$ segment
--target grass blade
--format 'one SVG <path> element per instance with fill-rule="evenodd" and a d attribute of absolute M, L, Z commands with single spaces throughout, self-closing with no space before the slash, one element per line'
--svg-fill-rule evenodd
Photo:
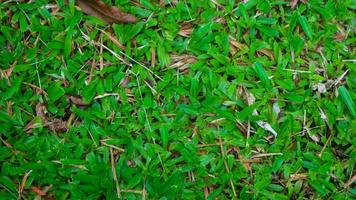
<path fill-rule="evenodd" d="M 341 97 L 341 98 L 346 105 L 353 117 L 355 117 L 356 116 L 355 105 L 351 97 L 351 96 L 348 91 L 344 86 L 340 86 L 342 87 L 339 87 L 338 91 Z"/>

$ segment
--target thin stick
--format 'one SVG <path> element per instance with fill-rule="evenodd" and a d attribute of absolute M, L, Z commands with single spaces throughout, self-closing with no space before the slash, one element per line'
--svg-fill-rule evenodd
<path fill-rule="evenodd" d="M 115 149 L 121 152 L 125 152 L 125 150 L 116 146 L 112 145 L 106 143 L 105 140 L 102 140 L 100 141 L 102 145 L 109 147 L 113 149 Z"/>
<path fill-rule="evenodd" d="M 142 194 L 144 193 L 140 190 L 134 190 L 126 189 L 122 189 L 121 192 L 124 193 L 131 193 L 138 194 Z"/>
<path fill-rule="evenodd" d="M 254 155 L 250 158 L 259 158 L 263 157 L 274 156 L 283 155 L 283 153 L 265 153 L 261 154 Z"/>
<path fill-rule="evenodd" d="M 332 136 L 333 136 L 331 133 L 327 140 L 322 149 L 319 155 L 319 157 L 322 157 L 322 155 L 325 150 L 327 146 L 330 142 Z"/>
<path fill-rule="evenodd" d="M 110 148 L 111 165 L 112 168 L 113 178 L 116 185 L 116 190 L 118 198 L 119 199 L 121 199 L 121 192 L 117 177 L 115 166 L 115 164 L 113 152 L 112 148 Z"/>
<path fill-rule="evenodd" d="M 93 45 L 100 46 L 108 51 L 117 58 L 124 63 L 129 66 L 132 67 L 132 64 L 131 64 L 126 61 L 115 52 L 103 44 L 101 44 L 97 42 L 90 39 L 90 37 L 83 32 L 81 31 L 82 34 L 84 39 L 88 41 Z M 137 64 L 145 69 L 153 75 L 160 80 L 163 80 L 160 76 L 156 75 L 153 71 L 141 63 L 137 61 L 128 55 L 123 52 L 119 50 L 119 53 L 123 55 L 129 59 L 130 60 Z"/>
<path fill-rule="evenodd" d="M 32 170 L 28 171 L 30 172 L 25 173 L 25 174 L 22 180 L 21 185 L 20 184 L 18 195 L 20 196 L 17 198 L 21 199 L 22 197 L 22 193 L 25 187 L 27 180 L 29 176 L 32 172 Z"/>

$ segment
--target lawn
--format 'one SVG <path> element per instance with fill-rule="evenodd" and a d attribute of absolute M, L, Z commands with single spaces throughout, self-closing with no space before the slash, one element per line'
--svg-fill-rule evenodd
<path fill-rule="evenodd" d="M 356 0 L 350 0 L 160 0 L 104 0 L 110 6 L 116 6 L 136 17 L 138 22 L 108 24 L 92 15 L 84 13 L 74 0 L 1 0 L 0 5 L 0 199 L 168 199 L 356 199 L 356 36 Z"/>

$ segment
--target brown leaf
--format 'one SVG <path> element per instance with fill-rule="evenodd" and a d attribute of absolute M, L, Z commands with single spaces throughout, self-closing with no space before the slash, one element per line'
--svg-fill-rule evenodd
<path fill-rule="evenodd" d="M 292 9 L 294 9 L 299 3 L 300 2 L 304 3 L 305 4 L 307 0 L 292 0 L 290 4 Z"/>
<path fill-rule="evenodd" d="M 46 115 L 46 108 L 45 104 L 41 103 L 38 103 L 36 106 L 36 115 L 41 118 L 42 121 L 45 126 L 46 126 L 52 131 L 56 133 L 60 133 L 68 131 L 67 130 L 66 122 L 59 118 L 56 118 L 52 120 Z M 26 126 L 26 131 L 27 133 L 31 133 L 32 131 L 32 129 L 40 127 L 39 126 L 39 124 L 34 121 L 36 120 L 31 120 Z"/>
<path fill-rule="evenodd" d="M 297 5 L 299 1 L 300 0 L 292 0 L 291 3 L 291 8 L 294 9 Z"/>
<path fill-rule="evenodd" d="M 36 106 L 36 115 L 41 118 L 41 120 L 45 123 L 49 122 L 48 121 L 48 117 L 47 117 L 45 112 L 46 110 L 46 108 L 44 104 L 42 103 L 38 103 Z"/>
<path fill-rule="evenodd" d="M 181 55 L 172 54 L 171 57 L 172 62 L 171 66 L 168 67 L 171 69 L 177 69 L 181 72 L 186 72 L 189 67 L 189 65 L 195 63 L 197 59 L 195 56 L 187 54 Z"/>
<path fill-rule="evenodd" d="M 76 1 L 78 5 L 81 9 L 82 9 L 84 13 L 94 16 L 100 19 L 109 24 L 116 23 L 130 23 L 135 22 L 137 21 L 136 17 L 135 17 L 130 14 L 122 12 L 119 8 L 106 4 L 103 2 L 99 0 L 78 0 Z"/>
<path fill-rule="evenodd" d="M 116 45 L 122 50 L 125 51 L 126 48 L 125 47 L 116 37 L 107 32 L 104 32 L 106 31 L 100 29 L 100 31 L 104 34 Z"/>
<path fill-rule="evenodd" d="M 31 186 L 30 189 L 32 192 L 36 193 L 36 195 L 41 196 L 45 196 L 46 194 L 46 192 L 42 191 L 39 187 L 33 186 Z"/>
<path fill-rule="evenodd" d="M 49 129 L 54 132 L 57 133 L 62 133 L 67 131 L 67 129 L 66 122 L 61 119 L 57 118 L 54 119 L 50 122 L 48 124 Z"/>
<path fill-rule="evenodd" d="M 82 98 L 80 96 L 76 95 L 66 95 L 67 99 L 69 102 L 78 106 L 83 107 L 89 106 L 89 104 L 83 102 Z"/>
<path fill-rule="evenodd" d="M 193 30 L 193 24 L 189 23 L 185 24 L 184 23 L 181 27 L 180 32 L 179 30 L 178 34 L 184 37 L 188 37 L 192 34 Z"/>

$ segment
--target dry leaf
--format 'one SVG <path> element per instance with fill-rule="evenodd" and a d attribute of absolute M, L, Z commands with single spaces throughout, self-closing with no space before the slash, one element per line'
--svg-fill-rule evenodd
<path fill-rule="evenodd" d="M 16 66 L 17 62 L 16 60 L 8 69 L 3 72 L 3 76 L 7 79 L 9 79 L 9 78 L 11 75 L 15 66 Z"/>
<path fill-rule="evenodd" d="M 248 46 L 244 44 L 239 42 L 234 38 L 231 36 L 229 36 L 229 40 L 230 50 L 231 55 L 235 55 L 238 51 L 239 50 L 243 50 L 248 49 Z M 265 55 L 271 59 L 272 60 L 274 60 L 274 56 L 272 51 L 268 49 L 261 49 L 256 51 L 259 53 L 261 53 Z"/>
<path fill-rule="evenodd" d="M 186 71 L 189 67 L 189 65 L 195 63 L 196 61 L 196 57 L 192 55 L 184 54 L 186 55 L 177 55 L 173 54 L 172 56 L 171 54 L 171 60 L 173 64 L 170 66 L 168 67 L 172 69 L 173 68 L 177 69 L 182 72 Z"/>
<path fill-rule="evenodd" d="M 78 0 L 76 1 L 78 5 L 81 9 L 82 9 L 84 13 L 94 16 L 100 19 L 109 24 L 116 23 L 130 23 L 135 22 L 137 21 L 136 17 L 135 17 L 130 14 L 122 12 L 119 8 L 112 6 L 109 5 L 99 0 Z"/>
<path fill-rule="evenodd" d="M 277 133 L 272 127 L 269 123 L 259 120 L 258 122 L 257 120 L 257 124 L 262 128 L 267 131 L 271 132 L 276 138 L 278 134 Z"/>
<path fill-rule="evenodd" d="M 47 124 L 50 130 L 56 133 L 62 133 L 67 131 L 67 129 L 66 122 L 61 119 L 57 118 L 56 118 Z"/>
<path fill-rule="evenodd" d="M 303 180 L 308 178 L 308 174 L 306 173 L 301 173 L 297 174 L 292 174 L 290 178 L 291 181 Z"/>
<path fill-rule="evenodd" d="M 344 188 L 347 188 L 351 186 L 356 180 L 356 176 L 355 174 L 352 178 L 345 183 Z"/>
<path fill-rule="evenodd" d="M 42 103 L 38 103 L 36 106 L 36 114 L 42 121 L 44 125 L 44 126 L 48 126 L 48 128 L 52 131 L 56 133 L 60 133 L 68 131 L 67 130 L 66 122 L 59 118 L 54 118 L 56 119 L 50 120 L 49 118 L 46 114 L 46 106 Z M 32 129 L 40 127 L 42 125 L 33 120 L 26 125 L 26 131 L 27 133 L 31 133 L 32 131 Z"/>
<path fill-rule="evenodd" d="M 45 113 L 46 109 L 45 105 L 42 103 L 38 103 L 36 106 L 36 115 L 41 118 L 41 119 L 44 123 L 48 123 L 48 118 Z"/>
<path fill-rule="evenodd" d="M 179 32 L 177 33 L 180 35 L 184 37 L 188 37 L 192 34 L 193 30 L 193 24 L 189 23 L 183 25 L 182 26 Z"/>
<path fill-rule="evenodd" d="M 298 0 L 292 0 L 291 3 L 291 8 L 294 9 L 298 3 L 300 1 Z"/>
<path fill-rule="evenodd" d="M 278 134 L 272 127 L 269 123 L 261 120 L 260 120 L 256 122 L 260 127 L 267 131 L 268 131 L 273 134 L 274 137 L 277 137 Z M 247 102 L 248 105 L 252 105 L 255 101 L 256 100 L 253 94 L 247 91 L 245 93 L 245 98 Z M 256 116 L 259 115 L 257 110 L 255 109 L 252 114 L 252 115 Z"/>
<path fill-rule="evenodd" d="M 100 29 L 100 31 L 106 35 L 110 40 L 122 50 L 125 51 L 126 48 L 125 47 L 116 37 L 107 32 L 104 32 L 106 31 Z"/>
<path fill-rule="evenodd" d="M 80 96 L 76 95 L 66 95 L 68 101 L 71 103 L 81 107 L 89 106 L 89 104 L 83 102 L 82 98 Z"/>
<path fill-rule="evenodd" d="M 32 192 L 36 193 L 36 195 L 41 196 L 45 196 L 46 194 L 46 192 L 42 191 L 39 187 L 33 186 L 31 186 L 30 189 Z"/>
<path fill-rule="evenodd" d="M 306 0 L 292 0 L 290 4 L 292 9 L 293 9 L 297 6 L 300 1 L 305 4 L 306 2 Z"/>
<path fill-rule="evenodd" d="M 231 55 L 235 55 L 236 54 L 238 50 L 243 50 L 249 47 L 246 46 L 246 45 L 239 42 L 234 38 L 231 36 L 229 37 L 230 51 Z"/>

